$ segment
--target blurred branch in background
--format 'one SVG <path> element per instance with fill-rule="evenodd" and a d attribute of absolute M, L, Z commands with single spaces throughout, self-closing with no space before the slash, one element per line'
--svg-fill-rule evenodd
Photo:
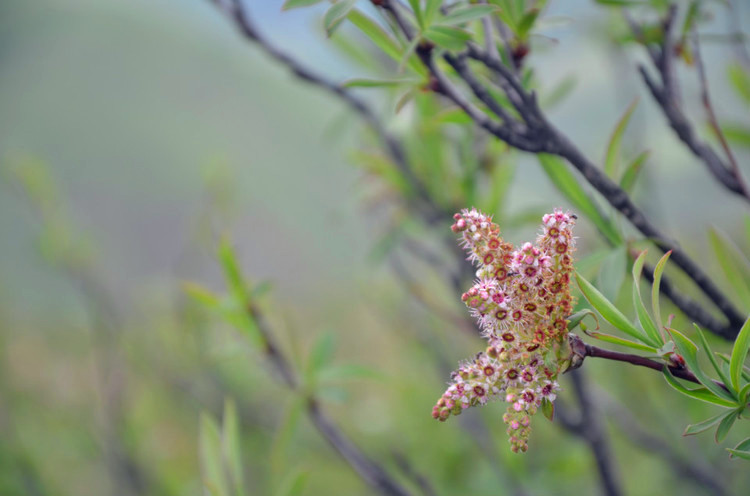
<path fill-rule="evenodd" d="M 617 496 L 624 493 L 619 480 L 619 476 L 613 456 L 612 451 L 605 428 L 601 421 L 601 415 L 598 407 L 592 398 L 582 370 L 574 370 L 569 373 L 580 412 L 575 416 L 564 403 L 558 403 L 555 413 L 559 424 L 573 434 L 582 438 L 589 446 L 595 461 L 598 471 L 603 493 L 609 496 Z"/>
<path fill-rule="evenodd" d="M 379 464 L 364 454 L 339 428 L 323 411 L 308 381 L 315 381 L 307 377 L 305 383 L 301 382 L 294 371 L 290 361 L 275 339 L 273 330 L 252 296 L 253 289 L 247 286 L 232 249 L 225 241 L 219 249 L 230 292 L 233 310 L 223 312 L 226 319 L 246 335 L 250 340 L 265 356 L 275 370 L 279 379 L 292 391 L 302 396 L 304 407 L 310 420 L 320 433 L 362 479 L 381 494 L 396 496 L 405 496 L 411 494 Z M 217 297 L 201 287 L 192 284 L 185 287 L 189 295 L 209 309 L 216 310 L 223 306 Z M 317 371 L 313 369 L 307 372 L 311 374 Z"/>
<path fill-rule="evenodd" d="M 89 242 L 73 228 L 66 206 L 45 166 L 36 160 L 26 159 L 15 164 L 8 170 L 13 181 L 34 211 L 39 225 L 39 242 L 42 252 L 53 266 L 62 271 L 78 290 L 91 321 L 90 344 L 94 362 L 94 377 L 99 402 L 99 430 L 100 444 L 111 481 L 112 494 L 118 496 L 137 495 L 152 490 L 153 482 L 145 467 L 132 455 L 128 446 L 128 422 L 125 402 L 128 394 L 127 373 L 121 349 L 122 325 L 115 302 L 92 262 L 92 249 Z"/>
<path fill-rule="evenodd" d="M 702 161 L 710 173 L 729 191 L 740 196 L 746 201 L 750 202 L 750 194 L 733 154 L 719 126 L 709 97 L 707 83 L 698 41 L 698 35 L 693 24 L 699 8 L 697 3 L 693 3 L 683 29 L 681 41 L 674 36 L 674 30 L 678 8 L 676 4 L 672 4 L 662 22 L 661 40 L 657 45 L 644 36 L 644 26 L 638 24 L 629 17 L 626 17 L 636 38 L 644 44 L 652 62 L 656 68 L 661 82 L 656 82 L 643 65 L 638 67 L 644 81 L 668 122 L 679 138 L 692 153 Z M 727 156 L 728 164 L 707 144 L 700 140 L 684 111 L 680 89 L 674 66 L 675 58 L 678 54 L 694 58 L 699 77 L 701 89 L 701 98 L 711 126 Z M 692 50 L 687 38 L 692 31 L 694 40 Z"/>

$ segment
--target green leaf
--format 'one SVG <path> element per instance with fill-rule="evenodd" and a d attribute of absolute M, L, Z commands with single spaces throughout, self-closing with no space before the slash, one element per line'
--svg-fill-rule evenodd
<path fill-rule="evenodd" d="M 599 327 L 598 318 L 596 314 L 591 310 L 586 308 L 575 313 L 567 318 L 568 322 L 567 329 L 570 331 L 574 330 L 583 320 L 587 316 L 591 316 L 595 319 L 597 326 L 597 330 Z"/>
<path fill-rule="evenodd" d="M 737 409 L 729 412 L 722 420 L 719 425 L 715 434 L 715 440 L 717 444 L 723 442 L 730 430 L 733 425 L 738 418 L 742 410 Z"/>
<path fill-rule="evenodd" d="M 728 77 L 736 92 L 745 102 L 750 104 L 750 76 L 739 63 L 735 63 L 728 66 Z"/>
<path fill-rule="evenodd" d="M 748 318 L 740 330 L 734 344 L 730 360 L 730 372 L 732 385 L 735 390 L 740 390 L 740 380 L 744 363 L 750 347 L 750 318 Z"/>
<path fill-rule="evenodd" d="M 339 0 L 328 9 L 324 17 L 324 26 L 328 36 L 330 37 L 347 16 L 354 6 L 357 0 Z"/>
<path fill-rule="evenodd" d="M 284 408 L 279 426 L 274 434 L 269 456 L 271 469 L 276 475 L 285 472 L 288 464 L 285 460 L 286 453 L 293 438 L 305 408 L 307 397 L 302 394 L 297 394 L 290 398 Z"/>
<path fill-rule="evenodd" d="M 717 424 L 727 416 L 731 411 L 728 412 L 724 411 L 719 414 L 703 421 L 695 424 L 688 425 L 684 431 L 683 436 L 694 435 L 707 430 Z"/>
<path fill-rule="evenodd" d="M 332 360 L 335 349 L 335 334 L 328 332 L 326 332 L 317 339 L 310 354 L 306 370 L 306 374 L 308 378 L 317 378 L 317 373 L 323 369 Z"/>
<path fill-rule="evenodd" d="M 236 406 L 232 400 L 227 398 L 224 405 L 224 414 L 222 428 L 222 443 L 223 453 L 229 469 L 229 476 L 235 495 L 241 495 L 245 493 L 243 475 L 243 466 L 241 458 L 241 437 Z"/>
<path fill-rule="evenodd" d="M 202 480 L 203 484 L 212 495 L 221 496 L 230 496 L 228 489 L 228 485 L 222 461 L 222 457 L 221 438 L 219 429 L 214 419 L 204 412 L 200 416 L 200 423 L 199 442 Z"/>
<path fill-rule="evenodd" d="M 718 262 L 727 280 L 731 286 L 735 295 L 743 307 L 750 309 L 750 264 L 742 252 L 722 233 L 717 229 L 713 227 L 709 230 L 709 240 Z"/>
<path fill-rule="evenodd" d="M 282 6 L 282 10 L 287 10 L 314 5 L 322 2 L 324 0 L 286 0 Z"/>
<path fill-rule="evenodd" d="M 721 381 L 729 388 L 731 383 L 728 377 L 724 372 L 722 368 L 717 361 L 714 354 L 711 349 L 706 339 L 704 334 L 698 324 L 693 323 L 694 326 L 701 340 L 704 351 L 708 356 L 711 363 L 718 375 Z"/>
<path fill-rule="evenodd" d="M 626 247 L 623 244 L 612 249 L 602 263 L 599 270 L 597 280 L 597 286 L 605 297 L 611 301 L 616 301 L 625 278 L 627 259 Z"/>
<path fill-rule="evenodd" d="M 731 359 L 729 355 L 724 353 L 715 352 L 715 355 L 718 356 L 726 367 L 725 373 L 731 375 L 729 368 L 729 366 Z M 747 367 L 743 367 L 742 376 L 746 381 L 750 381 L 750 369 Z"/>
<path fill-rule="evenodd" d="M 554 416 L 554 403 L 547 398 L 543 398 L 542 401 L 541 407 L 543 415 L 549 420 L 553 422 Z"/>
<path fill-rule="evenodd" d="M 621 143 L 623 135 L 627 127 L 629 121 L 638 103 L 637 97 L 628 107 L 623 115 L 619 120 L 611 136 L 608 144 L 605 162 L 605 171 L 609 177 L 616 181 L 619 181 L 619 160 Z"/>
<path fill-rule="evenodd" d="M 654 347 L 615 336 L 595 331 L 585 331 L 586 334 L 599 340 L 622 346 L 650 353 L 657 354 L 657 349 Z"/>
<path fill-rule="evenodd" d="M 727 450 L 730 454 L 730 458 L 735 456 L 743 459 L 750 460 L 750 451 L 746 451 L 731 449 L 727 448 Z"/>
<path fill-rule="evenodd" d="M 458 28 L 448 26 L 434 25 L 428 28 L 424 31 L 423 36 L 437 45 L 448 50 L 458 51 L 463 49 L 468 41 L 472 39 L 472 35 L 466 31 Z"/>
<path fill-rule="evenodd" d="M 662 275 L 671 252 L 671 249 L 658 262 L 654 269 L 652 288 L 652 308 L 655 322 L 660 331 L 663 327 L 663 322 L 661 318 L 660 305 L 660 286 Z"/>
<path fill-rule="evenodd" d="M 717 396 L 732 402 L 736 405 L 736 397 L 718 385 L 709 377 L 705 374 L 700 366 L 697 355 L 697 346 L 682 333 L 672 328 L 667 328 L 680 354 L 684 359 L 689 369 L 696 377 L 701 384 L 707 388 Z"/>
<path fill-rule="evenodd" d="M 750 147 L 750 128 L 740 124 L 729 124 L 721 126 L 722 132 L 728 141 L 733 144 L 746 147 Z"/>
<path fill-rule="evenodd" d="M 519 38 L 524 41 L 528 40 L 528 36 L 536 21 L 539 15 L 540 11 L 538 8 L 532 8 L 524 14 L 519 22 L 517 30 L 517 34 Z"/>
<path fill-rule="evenodd" d="M 545 109 L 549 109 L 561 102 L 574 90 L 577 84 L 578 80 L 575 76 L 568 76 L 558 83 L 548 92 L 543 93 L 540 98 L 540 106 Z"/>
<path fill-rule="evenodd" d="M 420 30 L 424 29 L 424 21 L 422 13 L 420 4 L 420 0 L 408 0 L 411 6 L 415 16 L 418 25 Z"/>
<path fill-rule="evenodd" d="M 280 486 L 278 490 L 275 494 L 275 496 L 300 496 L 305 489 L 309 475 L 309 471 L 297 471 L 289 473 Z"/>
<path fill-rule="evenodd" d="M 399 44 L 390 37 L 387 32 L 383 30 L 381 26 L 356 8 L 349 11 L 347 18 L 354 25 L 379 48 L 388 56 L 397 62 L 401 60 L 403 51 Z M 412 57 L 409 61 L 408 66 L 417 73 L 423 76 L 426 75 L 426 70 L 419 61 Z"/>
<path fill-rule="evenodd" d="M 556 187 L 580 213 L 587 217 L 613 245 L 622 244 L 622 238 L 618 230 L 610 220 L 602 215 L 593 201 L 584 190 L 580 182 L 569 170 L 565 162 L 553 155 L 539 154 L 538 159 L 543 169 Z"/>
<path fill-rule="evenodd" d="M 379 80 L 374 79 L 356 78 L 348 80 L 341 84 L 341 86 L 347 88 L 360 87 L 364 87 L 368 88 L 373 87 L 396 87 L 404 85 L 412 85 L 417 84 L 421 81 L 413 78 Z"/>
<path fill-rule="evenodd" d="M 182 285 L 184 292 L 192 299 L 199 304 L 204 306 L 209 309 L 214 310 L 218 310 L 221 305 L 221 301 L 217 295 L 211 291 L 199 284 L 191 282 L 184 282 Z"/>
<path fill-rule="evenodd" d="M 223 238 L 219 246 L 218 255 L 221 263 L 225 278 L 229 286 L 230 292 L 240 304 L 250 304 L 248 288 L 243 278 L 236 257 L 234 250 L 230 242 L 227 238 Z"/>
<path fill-rule="evenodd" d="M 633 326 L 627 318 L 609 301 L 588 281 L 576 272 L 575 277 L 579 287 L 585 298 L 604 319 L 618 329 L 639 341 L 647 341 L 648 338 L 644 332 Z"/>
<path fill-rule="evenodd" d="M 730 457 L 737 456 L 745 459 L 750 460 L 750 436 L 742 441 L 736 446 L 732 449 L 726 449 L 731 453 Z"/>
<path fill-rule="evenodd" d="M 439 10 L 444 0 L 427 0 L 426 3 L 424 13 L 425 24 L 430 25 L 432 21 L 439 12 Z"/>
<path fill-rule="evenodd" d="M 726 407 L 734 407 L 737 405 L 713 394 L 711 391 L 704 387 L 694 389 L 690 389 L 678 382 L 666 365 L 662 370 L 665 378 L 670 385 L 679 392 L 692 398 L 702 401 Z"/>
<path fill-rule="evenodd" d="M 742 404 L 747 404 L 750 396 L 750 383 L 746 383 L 740 391 L 738 395 L 739 397 L 739 403 Z"/>
<path fill-rule="evenodd" d="M 498 10 L 497 6 L 489 5 L 474 5 L 455 9 L 451 11 L 448 15 L 439 20 L 439 24 L 449 26 L 459 25 L 479 19 Z"/>
<path fill-rule="evenodd" d="M 701 432 L 706 431 L 720 422 L 731 412 L 721 412 L 721 413 L 696 424 L 691 424 L 685 427 L 685 432 L 682 433 L 683 436 L 692 436 Z"/>
<path fill-rule="evenodd" d="M 634 186 L 640 172 L 645 161 L 650 155 L 650 151 L 644 151 L 635 158 L 626 168 L 620 181 L 620 187 L 627 192 L 630 193 Z"/>
<path fill-rule="evenodd" d="M 633 284 L 633 298 L 634 306 L 639 323 L 649 338 L 649 343 L 655 346 L 661 346 L 664 342 L 664 338 L 661 334 L 658 328 L 647 311 L 642 299 L 640 288 L 640 281 L 643 267 L 647 253 L 644 249 L 635 261 L 632 268 Z"/>

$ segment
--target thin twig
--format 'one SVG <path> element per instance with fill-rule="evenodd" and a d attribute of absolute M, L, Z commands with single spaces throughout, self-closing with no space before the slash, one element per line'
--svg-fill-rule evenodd
<path fill-rule="evenodd" d="M 707 114 L 709 124 L 720 143 L 729 163 L 729 169 L 742 190 L 742 193 L 745 197 L 750 198 L 747 186 L 741 174 L 740 168 L 734 155 L 719 124 L 709 93 L 707 77 L 701 51 L 698 33 L 694 29 L 692 38 L 694 49 L 694 56 L 700 83 L 701 100 Z"/>
<path fill-rule="evenodd" d="M 729 150 L 730 164 L 726 163 L 710 146 L 699 138 L 683 109 L 679 96 L 679 88 L 674 71 L 674 49 L 672 31 L 677 11 L 676 5 L 671 5 L 663 22 L 663 33 L 661 45 L 657 47 L 646 45 L 646 49 L 659 75 L 660 82 L 656 81 L 642 65 L 638 68 L 644 82 L 677 136 L 691 151 L 698 158 L 703 162 L 707 169 L 725 188 L 750 202 L 750 195 L 739 173 L 739 169 L 732 165 L 733 158 Z M 696 43 L 696 57 L 704 102 L 709 112 L 709 118 L 716 122 L 708 97 L 707 86 L 700 54 Z M 642 28 L 630 18 L 626 18 L 636 38 L 643 40 Z M 721 141 L 723 136 L 716 123 L 717 135 Z"/>
<path fill-rule="evenodd" d="M 349 439 L 323 411 L 315 397 L 311 396 L 307 398 L 306 406 L 307 414 L 311 421 L 327 441 L 358 474 L 363 480 L 382 494 L 398 496 L 403 496 L 411 494 L 386 472 L 384 468 L 368 457 Z M 282 381 L 292 390 L 299 391 L 299 382 L 285 354 L 275 342 L 274 335 L 269 324 L 259 308 L 254 305 L 249 305 L 247 309 L 248 314 L 256 323 L 264 342 L 264 349 L 267 359 L 271 362 Z"/>

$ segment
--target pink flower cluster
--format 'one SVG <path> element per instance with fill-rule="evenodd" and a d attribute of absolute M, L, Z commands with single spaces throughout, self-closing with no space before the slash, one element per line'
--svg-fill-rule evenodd
<path fill-rule="evenodd" d="M 461 244 L 468 251 L 470 260 L 479 266 L 476 284 L 462 295 L 462 299 L 478 322 L 489 345 L 472 360 L 463 363 L 452 375 L 450 385 L 433 409 L 433 418 L 443 421 L 469 407 L 484 404 L 498 396 L 510 404 L 504 417 L 513 452 L 526 451 L 531 417 L 545 401 L 553 402 L 559 386 L 556 379 L 559 372 L 556 355 L 567 335 L 567 317 L 572 311 L 574 303 L 569 291 L 574 243 L 572 232 L 576 217 L 558 210 L 543 216 L 542 231 L 534 244 L 526 243 L 517 249 L 502 240 L 499 227 L 490 217 L 474 209 L 466 209 L 454 216 L 453 231 L 461 234 Z"/>

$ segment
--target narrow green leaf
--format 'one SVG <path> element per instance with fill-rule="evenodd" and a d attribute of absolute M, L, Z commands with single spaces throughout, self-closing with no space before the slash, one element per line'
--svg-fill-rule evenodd
<path fill-rule="evenodd" d="M 317 377 L 317 373 L 332 360 L 335 349 L 335 334 L 328 332 L 326 332 L 317 339 L 310 354 L 306 370 L 308 378 Z"/>
<path fill-rule="evenodd" d="M 750 147 L 750 128 L 742 124 L 724 124 L 721 128 L 726 139 L 732 144 L 746 147 Z"/>
<path fill-rule="evenodd" d="M 632 337 L 640 341 L 647 341 L 648 338 L 644 332 L 633 326 L 627 318 L 609 301 L 588 281 L 576 272 L 575 277 L 579 287 L 585 298 L 604 319 L 618 329 Z"/>
<path fill-rule="evenodd" d="M 682 333 L 672 328 L 667 328 L 680 354 L 684 359 L 689 369 L 696 377 L 701 384 L 707 388 L 717 396 L 732 402 L 736 404 L 737 398 L 722 388 L 703 372 L 697 357 L 697 346 Z"/>
<path fill-rule="evenodd" d="M 423 36 L 437 45 L 443 48 L 454 51 L 458 51 L 463 49 L 468 41 L 472 39 L 472 35 L 465 30 L 448 26 L 436 25 L 432 25 L 424 31 Z"/>
<path fill-rule="evenodd" d="M 241 271 L 237 262 L 236 255 L 230 241 L 226 238 L 223 238 L 219 246 L 218 255 L 223 269 L 224 275 L 232 295 L 237 300 L 239 304 L 250 304 L 247 285 L 242 276 Z"/>
<path fill-rule="evenodd" d="M 282 10 L 287 10 L 314 5 L 322 2 L 324 0 L 286 0 L 282 6 Z"/>
<path fill-rule="evenodd" d="M 540 11 L 538 8 L 532 8 L 525 13 L 521 19 L 518 24 L 517 33 L 518 37 L 522 40 L 528 40 L 531 31 L 539 15 Z"/>
<path fill-rule="evenodd" d="M 227 398 L 224 405 L 224 414 L 222 428 L 222 445 L 223 453 L 229 469 L 229 478 L 231 482 L 234 494 L 239 496 L 244 494 L 243 466 L 241 456 L 241 436 L 239 426 L 239 422 L 235 403 L 231 399 Z"/>
<path fill-rule="evenodd" d="M 568 322 L 567 329 L 570 331 L 574 330 L 583 320 L 586 316 L 590 316 L 594 318 L 596 322 L 597 330 L 599 327 L 598 318 L 596 314 L 592 310 L 588 309 L 584 309 L 575 313 L 567 318 Z"/>
<path fill-rule="evenodd" d="M 724 370 L 725 374 L 731 375 L 731 370 L 730 372 L 729 366 L 731 359 L 729 355 L 724 353 L 715 352 L 715 355 L 719 357 L 722 361 L 722 365 L 726 365 L 726 369 Z M 750 382 L 750 368 L 746 367 L 743 367 L 742 376 L 745 380 Z"/>
<path fill-rule="evenodd" d="M 738 395 L 740 404 L 747 404 L 750 399 L 750 383 L 746 383 L 740 391 Z"/>
<path fill-rule="evenodd" d="M 609 177 L 616 181 L 619 181 L 619 161 L 621 142 L 629 121 L 638 103 L 637 97 L 628 107 L 623 115 L 619 120 L 611 136 L 608 144 L 605 162 L 605 171 Z"/>
<path fill-rule="evenodd" d="M 732 412 L 730 411 L 723 411 L 717 415 L 698 423 L 689 425 L 686 428 L 683 434 L 685 436 L 694 435 L 707 430 L 717 424 Z"/>
<path fill-rule="evenodd" d="M 567 167 L 567 164 L 556 156 L 539 153 L 538 158 L 543 169 L 552 182 L 557 188 L 579 212 L 588 218 L 613 245 L 622 244 L 622 238 L 618 230 L 612 222 L 601 214 L 596 205 L 584 190 L 581 184 Z"/>
<path fill-rule="evenodd" d="M 299 471 L 295 472 L 289 473 L 274 496 L 298 496 L 302 495 L 305 489 L 309 475 L 309 471 Z"/>
<path fill-rule="evenodd" d="M 663 329 L 663 322 L 661 318 L 660 305 L 660 286 L 662 275 L 671 252 L 671 250 L 660 259 L 654 269 L 654 274 L 652 286 L 652 308 L 655 322 L 659 329 L 659 330 Z"/>
<path fill-rule="evenodd" d="M 649 338 L 649 343 L 655 346 L 661 346 L 664 342 L 664 338 L 661 334 L 658 328 L 647 311 L 643 302 L 640 290 L 640 283 L 643 266 L 645 262 L 647 252 L 644 250 L 635 261 L 632 268 L 633 284 L 633 301 L 639 323 Z"/>
<path fill-rule="evenodd" d="M 543 415 L 549 420 L 553 422 L 554 416 L 554 403 L 547 398 L 543 398 L 541 407 Z"/>
<path fill-rule="evenodd" d="M 407 46 L 403 53 L 398 65 L 397 70 L 398 73 L 403 73 L 404 69 L 409 62 L 413 57 L 415 53 L 417 47 L 421 41 L 419 37 L 415 36 Z"/>
<path fill-rule="evenodd" d="M 426 0 L 426 3 L 424 13 L 425 24 L 429 26 L 432 22 L 432 21 L 439 12 L 439 10 L 442 4 L 443 0 Z"/>
<path fill-rule="evenodd" d="M 328 9 L 323 20 L 325 29 L 329 37 L 330 37 L 347 16 L 354 6 L 357 0 L 339 0 Z"/>
<path fill-rule="evenodd" d="M 717 361 L 714 354 L 711 349 L 706 339 L 704 334 L 698 324 L 693 323 L 694 326 L 700 338 L 704 351 L 708 356 L 711 363 L 718 375 L 722 383 L 723 383 L 729 388 L 731 383 L 728 377 L 724 372 L 722 368 Z"/>
<path fill-rule="evenodd" d="M 739 63 L 733 63 L 728 68 L 728 77 L 736 92 L 746 103 L 750 104 L 750 76 Z"/>
<path fill-rule="evenodd" d="M 411 6 L 415 16 L 418 25 L 421 31 L 425 26 L 420 4 L 420 0 L 408 0 Z"/>
<path fill-rule="evenodd" d="M 285 459 L 287 451 L 294 436 L 305 408 L 307 397 L 302 394 L 297 394 L 290 398 L 284 408 L 281 416 L 281 420 L 274 436 L 269 455 L 271 470 L 276 474 L 284 473 L 288 464 Z"/>
<path fill-rule="evenodd" d="M 709 229 L 709 240 L 718 262 L 727 280 L 731 286 L 735 295 L 744 308 L 750 309 L 750 263 L 741 251 L 735 246 L 733 242 L 717 229 L 713 227 Z"/>
<path fill-rule="evenodd" d="M 221 303 L 221 301 L 217 295 L 211 291 L 199 284 L 191 282 L 184 282 L 182 285 L 184 292 L 192 299 L 199 304 L 204 306 L 212 310 L 219 310 Z"/>
<path fill-rule="evenodd" d="M 622 189 L 629 193 L 632 191 L 643 165 L 650 154 L 650 151 L 644 151 L 635 158 L 626 168 L 620 181 L 620 185 Z"/>
<path fill-rule="evenodd" d="M 567 98 L 575 88 L 578 81 L 575 76 L 567 76 L 553 87 L 551 90 L 542 94 L 540 98 L 540 106 L 545 109 L 550 109 Z"/>
<path fill-rule="evenodd" d="M 609 254 L 603 261 L 600 267 L 597 278 L 597 286 L 608 300 L 612 301 L 616 301 L 625 278 L 626 273 L 627 257 L 626 247 L 623 244 L 610 250 Z"/>
<path fill-rule="evenodd" d="M 694 389 L 690 389 L 681 384 L 672 374 L 666 365 L 662 368 L 663 374 L 669 385 L 679 392 L 692 398 L 709 403 L 731 408 L 736 406 L 734 403 L 718 397 L 705 387 L 701 387 Z"/>
<path fill-rule="evenodd" d="M 447 15 L 438 21 L 440 25 L 453 26 L 462 24 L 476 20 L 497 11 L 498 7 L 491 5 L 475 5 L 454 9 Z"/>
<path fill-rule="evenodd" d="M 743 459 L 750 460 L 750 451 L 737 450 L 733 449 L 727 448 L 727 450 L 730 454 L 730 458 L 735 456 Z"/>
<path fill-rule="evenodd" d="M 212 495 L 221 496 L 230 496 L 228 489 L 228 484 L 224 470 L 222 459 L 221 438 L 219 429 L 214 419 L 205 413 L 201 413 L 200 418 L 199 446 L 200 450 L 201 472 L 203 485 Z"/>
<path fill-rule="evenodd" d="M 658 350 L 654 347 L 615 336 L 595 331 L 585 331 L 586 334 L 599 340 L 645 352 L 656 354 Z"/>
<path fill-rule="evenodd" d="M 397 62 L 401 60 L 403 50 L 396 41 L 392 39 L 386 31 L 377 23 L 357 9 L 355 8 L 350 10 L 347 16 L 348 20 L 354 25 L 379 48 L 388 56 Z M 426 75 L 426 70 L 416 58 L 412 57 L 407 64 L 413 71 L 423 76 Z"/>
<path fill-rule="evenodd" d="M 740 390 L 740 380 L 744 363 L 750 347 L 750 318 L 748 318 L 740 330 L 734 344 L 730 360 L 730 371 L 732 386 L 735 390 Z"/>
<path fill-rule="evenodd" d="M 740 410 L 733 410 L 727 415 L 723 418 L 719 425 L 715 434 L 715 440 L 717 444 L 723 442 L 730 430 L 733 425 L 738 418 L 740 414 Z"/>
<path fill-rule="evenodd" d="M 747 456 L 740 456 L 746 459 L 750 459 L 750 436 L 736 445 L 730 452 L 734 452 L 738 451 L 747 454 Z"/>

